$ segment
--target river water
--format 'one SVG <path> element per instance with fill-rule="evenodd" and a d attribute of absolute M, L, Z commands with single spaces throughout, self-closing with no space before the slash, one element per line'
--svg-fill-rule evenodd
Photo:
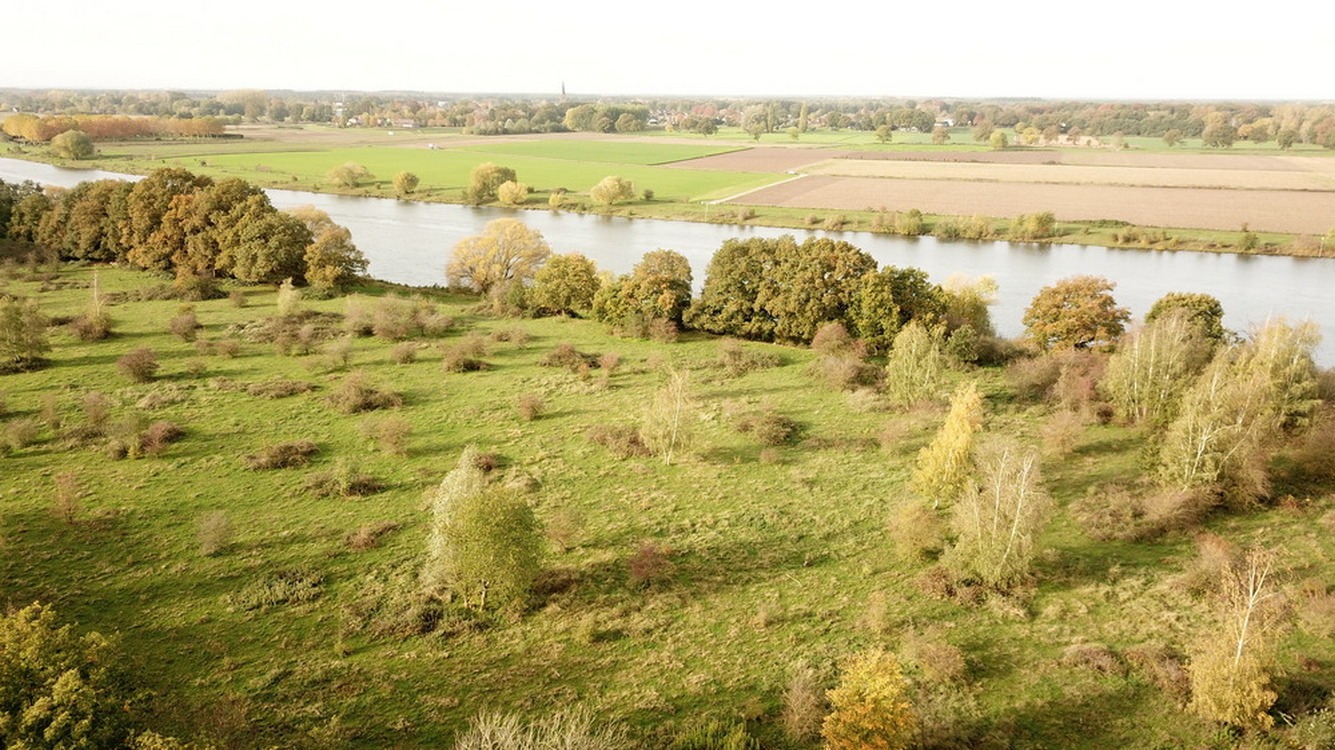
<path fill-rule="evenodd" d="M 938 283 L 957 273 L 994 276 L 1000 289 L 992 314 L 998 333 L 1010 337 L 1022 333 L 1022 313 L 1040 288 L 1062 278 L 1079 274 L 1101 275 L 1116 283 L 1114 294 L 1139 319 L 1161 295 L 1171 291 L 1211 293 L 1224 303 L 1225 325 L 1240 332 L 1273 316 L 1314 320 L 1326 335 L 1316 354 L 1323 366 L 1335 364 L 1335 260 L 1188 252 L 1128 250 L 1086 246 L 991 242 L 948 242 L 929 237 L 911 238 L 856 232 L 827 233 L 864 249 L 881 263 L 922 268 Z M 443 284 L 443 269 L 450 248 L 461 238 L 479 233 L 490 219 L 514 215 L 542 233 L 557 253 L 580 252 L 596 261 L 600 268 L 620 273 L 629 271 L 645 252 L 660 248 L 677 250 L 692 262 L 697 292 L 712 254 L 728 238 L 795 234 L 800 239 L 824 232 L 613 217 L 542 210 L 484 208 L 278 190 L 267 191 L 278 209 L 313 204 L 349 230 L 370 262 L 370 274 L 379 279 L 411 285 Z M 0 157 L 0 181 L 33 180 L 43 184 L 69 187 L 83 181 L 127 176 L 91 170 L 73 170 Z"/>

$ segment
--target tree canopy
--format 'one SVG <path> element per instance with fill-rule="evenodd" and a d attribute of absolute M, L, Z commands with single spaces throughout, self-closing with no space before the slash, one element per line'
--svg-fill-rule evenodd
<path fill-rule="evenodd" d="M 481 234 L 464 238 L 455 245 L 446 268 L 446 277 L 450 283 L 464 284 L 484 294 L 500 284 L 511 281 L 527 282 L 531 280 L 551 254 L 550 248 L 540 232 L 530 228 L 517 219 L 502 218 L 489 221 Z"/>

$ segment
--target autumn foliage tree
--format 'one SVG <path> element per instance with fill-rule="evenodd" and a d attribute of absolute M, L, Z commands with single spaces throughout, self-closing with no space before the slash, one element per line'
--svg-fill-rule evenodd
<path fill-rule="evenodd" d="M 610 206 L 622 201 L 631 199 L 635 196 L 634 185 L 630 180 L 617 176 L 607 176 L 590 189 L 590 197 L 595 203 L 605 206 Z"/>
<path fill-rule="evenodd" d="M 976 461 L 978 470 L 955 506 L 951 524 L 956 539 L 945 555 L 946 564 L 962 579 L 973 581 L 995 590 L 1006 590 L 1021 582 L 1028 575 L 1038 544 L 1038 537 L 1049 518 L 1052 502 L 1043 486 L 1036 452 L 1012 442 L 998 439 L 979 450 Z"/>
<path fill-rule="evenodd" d="M 963 493 L 971 476 L 975 437 L 982 428 L 983 414 L 982 398 L 975 382 L 971 381 L 960 386 L 952 398 L 949 412 L 943 425 L 930 444 L 919 452 L 911 478 L 914 490 L 923 498 L 932 501 L 934 507 L 954 501 Z"/>
<path fill-rule="evenodd" d="M 551 256 L 534 276 L 533 303 L 539 309 L 550 314 L 578 314 L 589 310 L 600 285 L 596 264 L 582 254 L 573 253 Z"/>
<path fill-rule="evenodd" d="M 825 717 L 821 732 L 827 750 L 902 750 L 911 744 L 917 725 L 917 719 L 909 699 L 909 688 L 897 658 L 892 654 L 875 648 L 852 659 L 845 668 L 838 685 L 827 693 L 831 712 Z"/>
<path fill-rule="evenodd" d="M 508 182 L 517 182 L 515 169 L 501 166 L 491 162 L 485 162 L 474 167 L 470 173 L 468 186 L 465 190 L 465 198 L 470 202 L 479 204 L 496 199 L 500 186 Z"/>
<path fill-rule="evenodd" d="M 1101 277 L 1084 275 L 1071 277 L 1042 288 L 1032 300 L 1022 319 L 1029 336 L 1042 350 L 1094 347 L 1112 343 L 1123 331 L 1130 314 L 1126 308 L 1118 306 L 1111 292 L 1115 284 Z"/>
<path fill-rule="evenodd" d="M 452 283 L 464 284 L 483 294 L 502 284 L 513 281 L 524 283 L 532 279 L 551 254 L 550 248 L 540 232 L 530 228 L 517 219 L 502 218 L 489 221 L 481 234 L 464 238 L 455 245 L 446 268 L 447 279 Z"/>

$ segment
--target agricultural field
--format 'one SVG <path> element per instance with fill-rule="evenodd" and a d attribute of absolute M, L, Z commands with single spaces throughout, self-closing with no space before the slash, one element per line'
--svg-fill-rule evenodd
<path fill-rule="evenodd" d="M 5 446 L 0 458 L 0 578 L 6 606 L 48 601 L 64 621 L 109 635 L 137 680 L 153 692 L 139 708 L 159 732 L 222 747 L 447 747 L 480 711 L 533 715 L 578 706 L 628 731 L 635 747 L 664 748 L 705 721 L 743 727 L 766 748 L 818 748 L 811 717 L 793 716 L 794 690 L 819 704 L 851 655 L 878 647 L 901 655 L 920 719 L 917 747 L 1235 747 L 1268 735 L 1234 734 L 1185 710 L 1180 656 L 1215 632 L 1210 592 L 1223 555 L 1255 545 L 1281 550 L 1276 575 L 1292 614 L 1277 638 L 1276 715 L 1310 721 L 1335 689 L 1330 583 L 1335 572 L 1335 484 L 1306 477 L 1283 452 L 1274 471 L 1273 502 L 1223 510 L 1149 540 L 1096 539 L 1074 507 L 1098 483 L 1134 483 L 1146 473 L 1144 430 L 1094 419 L 1092 402 L 1075 422 L 1020 369 L 957 367 L 932 397 L 912 408 L 892 408 L 875 389 L 845 391 L 822 378 L 820 355 L 805 347 L 730 342 L 690 331 L 674 342 L 614 337 L 600 324 L 571 317 L 507 318 L 488 314 L 474 295 L 366 283 L 349 296 L 281 301 L 272 287 L 231 284 L 229 298 L 188 303 L 160 297 L 166 278 L 85 264 L 28 267 L 10 260 L 0 278 L 0 294 L 30 296 L 51 319 L 49 367 L 0 377 Z M 948 506 L 908 523 L 904 512 L 923 503 L 910 488 L 911 469 L 946 417 L 946 396 L 969 380 L 983 393 L 985 435 L 1006 435 L 1041 450 L 1043 482 L 1055 508 L 1039 538 L 1031 578 L 1008 594 L 949 595 L 935 574 L 939 549 L 913 554 L 920 533 L 950 518 Z M 541 575 L 522 605 L 477 614 L 455 603 L 426 618 L 416 591 L 427 556 L 433 491 L 469 445 L 483 452 L 492 482 L 519 493 L 545 529 Z M 611 438 L 642 425 L 671 371 L 688 376 L 693 440 L 669 462 Z M 86 310 L 95 286 L 111 300 L 112 337 L 80 342 L 65 324 Z M 290 468 L 252 469 L 267 446 L 310 441 L 315 453 Z M 132 382 L 119 360 L 140 346 L 152 349 L 159 366 L 144 382 Z M 345 398 L 356 381 L 376 391 L 354 412 Z M 428 323 L 395 331 L 406 312 Z M 1273 738 L 1300 737 L 1280 724 Z"/>

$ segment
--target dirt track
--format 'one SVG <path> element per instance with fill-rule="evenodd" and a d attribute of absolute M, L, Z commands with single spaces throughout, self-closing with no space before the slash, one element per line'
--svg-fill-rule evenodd
<path fill-rule="evenodd" d="M 878 209 L 905 210 L 913 207 L 932 214 L 1007 216 L 1050 210 L 1061 220 L 1117 219 L 1144 226 L 1237 230 L 1245 222 L 1254 230 L 1320 235 L 1335 227 L 1335 192 L 1313 192 L 1270 190 L 1244 190 L 977 182 L 933 179 L 901 179 L 858 177 L 810 176 L 747 194 L 736 203 L 834 210 Z"/>

